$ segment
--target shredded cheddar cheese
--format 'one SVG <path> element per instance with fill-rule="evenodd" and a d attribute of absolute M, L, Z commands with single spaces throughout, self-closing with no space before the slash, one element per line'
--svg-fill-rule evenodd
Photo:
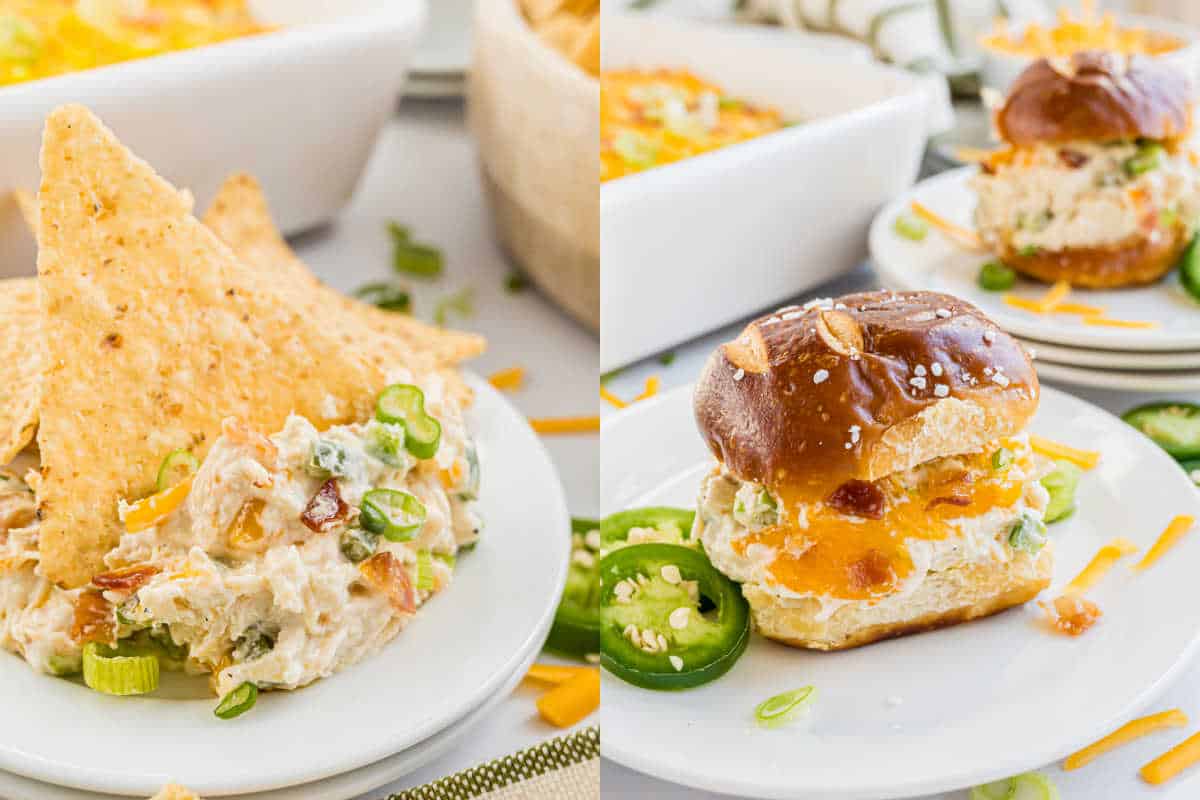
<path fill-rule="evenodd" d="M 1091 305 L 1075 302 L 1059 302 L 1054 309 L 1054 313 L 1071 314 L 1086 316 L 1096 316 L 1103 317 L 1108 311 L 1105 307 Z"/>
<path fill-rule="evenodd" d="M 531 427 L 539 434 L 552 435 L 579 434 L 598 432 L 600 428 L 600 416 L 577 416 L 575 417 L 537 418 L 530 420 Z"/>
<path fill-rule="evenodd" d="M 1071 291 L 1071 285 L 1065 281 L 1058 281 L 1053 286 L 1038 302 L 1039 307 L 1042 313 L 1051 313 L 1055 311 L 1061 302 L 1065 300 L 1069 295 Z"/>
<path fill-rule="evenodd" d="M 562 685 L 584 671 L 595 669 L 591 667 L 568 666 L 534 663 L 526 674 L 525 678 L 553 685 Z"/>
<path fill-rule="evenodd" d="M 1083 318 L 1084 325 L 1111 327 L 1130 329 L 1150 329 L 1157 328 L 1160 324 L 1156 321 L 1143 321 L 1115 319 L 1097 315 L 1090 315 Z"/>
<path fill-rule="evenodd" d="M 1200 761 L 1200 733 L 1196 733 L 1162 755 L 1140 768 L 1139 774 L 1144 781 L 1153 785 L 1159 785 L 1166 782 L 1185 769 Z"/>
<path fill-rule="evenodd" d="M 1049 295 L 1040 299 L 1030 299 L 1008 294 L 1003 297 L 1003 302 L 1007 305 L 1037 314 L 1044 314 L 1048 313 L 1078 315 L 1079 316 L 1106 319 L 1107 308 L 1072 301 L 1071 302 L 1061 301 L 1055 303 L 1052 308 L 1046 308 L 1044 304 Z"/>
<path fill-rule="evenodd" d="M 615 408 L 622 409 L 626 408 L 630 404 L 625 401 L 610 391 L 605 385 L 601 384 L 600 389 L 600 397 L 614 406 Z"/>
<path fill-rule="evenodd" d="M 188 477 L 176 485 L 134 503 L 125 510 L 123 517 L 126 530 L 131 533 L 148 529 L 159 523 L 181 505 L 190 492 L 193 478 Z"/>
<path fill-rule="evenodd" d="M 1065 588 L 1064 592 L 1068 595 L 1077 595 L 1082 594 L 1090 589 L 1103 578 L 1121 558 L 1137 551 L 1138 547 L 1130 541 L 1121 537 L 1116 537 L 1102 547 L 1088 564 Z"/>
<path fill-rule="evenodd" d="M 1193 527 L 1195 520 L 1191 515 L 1181 515 L 1174 518 L 1143 557 L 1133 568 L 1137 571 L 1142 571 L 1150 567 L 1186 533 Z"/>
<path fill-rule="evenodd" d="M 911 203 L 913 213 L 941 231 L 945 236 L 961 246 L 973 250 L 980 251 L 984 249 L 982 241 L 976 232 L 951 222 L 914 199 Z"/>
<path fill-rule="evenodd" d="M 634 402 L 639 402 L 650 398 L 656 395 L 659 390 L 661 382 L 659 376 L 651 376 L 646 379 L 644 390 L 635 398 Z"/>
<path fill-rule="evenodd" d="M 581 668 L 579 673 L 542 695 L 537 702 L 538 713 L 548 722 L 558 727 L 564 728 L 572 726 L 599 708 L 601 697 L 601 689 L 599 668 Z"/>
<path fill-rule="evenodd" d="M 1069 461 L 1085 470 L 1090 470 L 1097 466 L 1101 458 L 1101 454 L 1096 451 L 1082 450 L 1035 435 L 1030 435 L 1030 445 L 1034 451 L 1049 458 Z"/>
<path fill-rule="evenodd" d="M 1069 756 L 1063 762 L 1063 769 L 1069 771 L 1081 768 L 1101 756 L 1130 742 L 1154 732 L 1171 727 L 1181 727 L 1188 724 L 1188 716 L 1178 709 L 1166 711 L 1132 720 L 1101 739 Z"/>
<path fill-rule="evenodd" d="M 492 374 L 489 378 L 489 382 L 497 389 L 503 391 L 515 391 L 520 389 L 524 383 L 525 375 L 525 370 L 519 366 L 500 370 Z"/>

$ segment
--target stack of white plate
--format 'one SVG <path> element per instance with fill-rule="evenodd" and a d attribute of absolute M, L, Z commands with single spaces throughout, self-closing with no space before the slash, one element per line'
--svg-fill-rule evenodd
<path fill-rule="evenodd" d="M 990 256 L 961 248 L 933 230 L 919 243 L 900 236 L 893 229 L 894 220 L 916 200 L 955 223 L 971 228 L 975 198 L 967 184 L 974 167 L 957 169 L 925 181 L 884 208 L 875 219 L 870 232 L 870 253 L 884 285 L 894 289 L 942 291 L 972 302 L 1036 353 L 1039 375 L 1046 380 L 1079 386 L 1134 392 L 1200 392 L 1200 303 L 1183 290 L 1175 274 L 1151 287 L 1108 291 L 1074 290 L 1068 301 L 1104 309 L 1104 318 L 1147 323 L 1152 327 L 1118 327 L 1088 324 L 1080 314 L 1038 314 L 1006 303 L 1006 295 L 1035 300 L 1047 294 L 1047 285 L 1021 280 L 1008 293 L 983 290 L 977 282 L 980 267 Z"/>
<path fill-rule="evenodd" d="M 542 649 L 564 583 L 569 555 L 569 519 L 560 483 L 550 459 L 527 423 L 485 380 L 470 379 L 478 400 L 471 414 L 485 477 L 479 504 L 488 527 L 476 550 L 460 559 L 452 586 L 429 602 L 403 632 L 376 655 L 297 692 L 263 693 L 252 711 L 232 721 L 217 720 L 203 680 L 168 674 L 158 692 L 144 697 L 118 698 L 97 694 L 80 683 L 37 674 L 18 658 L 0 650 L 0 797 L 63 800 L 153 796 L 164 783 L 179 782 L 206 797 L 236 796 L 256 800 L 346 800 L 398 779 L 447 751 L 512 691 Z"/>
<path fill-rule="evenodd" d="M 471 61 L 471 20 L 473 3 L 469 0 L 436 0 L 428 5 L 429 15 L 424 36 L 412 60 L 405 92 L 408 96 L 435 99 L 459 97 L 465 93 L 467 72 Z"/>

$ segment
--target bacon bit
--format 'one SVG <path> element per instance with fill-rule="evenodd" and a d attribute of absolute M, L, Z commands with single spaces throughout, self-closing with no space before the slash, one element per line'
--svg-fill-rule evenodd
<path fill-rule="evenodd" d="M 503 391 L 514 391 L 518 390 L 522 387 L 525 377 L 525 370 L 519 366 L 500 370 L 492 374 L 489 378 L 489 382 L 497 389 Z"/>
<path fill-rule="evenodd" d="M 951 495 L 933 498 L 926 506 L 927 511 L 932 509 L 940 505 L 950 505 L 960 507 L 965 507 L 971 505 L 971 498 L 960 495 Z"/>
<path fill-rule="evenodd" d="M 851 586 L 859 590 L 888 585 L 894 582 L 895 577 L 890 561 L 876 550 L 871 550 L 864 556 L 850 565 L 847 569 L 847 575 Z"/>
<path fill-rule="evenodd" d="M 851 480 L 843 484 L 829 496 L 826 502 L 833 509 L 844 514 L 877 520 L 882 519 L 886 505 L 886 499 L 883 493 L 874 483 L 858 480 Z"/>
<path fill-rule="evenodd" d="M 1100 608 L 1085 598 L 1073 595 L 1064 595 L 1056 598 L 1049 604 L 1039 601 L 1039 605 L 1046 613 L 1049 621 L 1057 631 L 1072 636 L 1079 636 L 1089 630 L 1102 615 Z"/>
<path fill-rule="evenodd" d="M 1058 151 L 1058 157 L 1061 163 L 1071 169 L 1077 169 L 1082 167 L 1088 163 L 1090 159 L 1087 155 L 1068 148 L 1063 148 Z"/>
<path fill-rule="evenodd" d="M 335 528 L 342 521 L 346 518 L 349 508 L 341 496 L 337 480 L 331 478 L 325 482 L 310 500 L 300 518 L 304 525 L 314 532 L 323 533 Z"/>
<path fill-rule="evenodd" d="M 391 552 L 385 551 L 376 554 L 362 563 L 358 568 L 370 586 L 387 595 L 393 608 L 402 613 L 414 613 L 416 609 L 416 595 L 409 572 Z"/>
<path fill-rule="evenodd" d="M 115 638 L 115 618 L 112 607 L 99 591 L 88 591 L 80 594 L 75 604 L 73 621 L 70 631 L 71 638 L 78 643 L 99 642 L 112 643 Z"/>
<path fill-rule="evenodd" d="M 131 594 L 140 589 L 162 570 L 153 564 L 140 564 L 96 575 L 92 579 L 92 584 L 102 590 L 123 592 Z"/>

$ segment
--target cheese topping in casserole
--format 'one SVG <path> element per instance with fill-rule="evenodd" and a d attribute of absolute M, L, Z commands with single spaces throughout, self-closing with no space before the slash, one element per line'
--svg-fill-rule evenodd
<path fill-rule="evenodd" d="M 654 71 L 632 70 L 605 71 L 601 76 L 601 180 L 605 181 L 684 159 L 778 130 L 785 125 L 778 111 L 754 106 L 744 101 L 726 96 L 720 88 L 685 71 L 664 69 Z"/>
<path fill-rule="evenodd" d="M 1033 525 L 1040 524 L 1049 495 L 1038 479 L 1048 472 L 1049 463 L 1031 452 L 1025 435 L 998 443 L 977 454 L 938 459 L 876 482 L 883 506 L 863 505 L 865 515 L 848 513 L 828 497 L 787 502 L 775 499 L 759 485 L 740 481 L 725 471 L 716 471 L 705 480 L 696 530 L 714 566 L 738 582 L 752 582 L 783 598 L 815 598 L 835 608 L 844 602 L 871 601 L 913 592 L 929 572 L 973 562 L 1014 557 L 1009 538 L 1014 526 L 1027 517 Z M 993 455 L 1002 448 L 1006 455 L 1000 468 L 993 467 Z"/>

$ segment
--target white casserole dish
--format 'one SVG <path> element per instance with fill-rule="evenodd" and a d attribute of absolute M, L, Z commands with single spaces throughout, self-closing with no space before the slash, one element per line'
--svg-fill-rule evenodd
<path fill-rule="evenodd" d="M 33 273 L 35 243 L 24 230 L 11 194 L 14 189 L 36 190 L 39 182 L 38 154 L 44 117 L 62 103 L 79 102 L 93 109 L 125 142 L 176 185 L 192 189 L 202 210 L 228 173 L 249 170 L 263 183 L 280 227 L 291 234 L 330 220 L 347 202 L 372 151 L 378 133 L 392 112 L 425 17 L 425 0 L 345 0 L 337 4 L 316 0 L 251 0 L 259 20 L 284 27 L 279 31 L 196 49 L 0 88 L 0 245 L 0 277 Z"/>
<path fill-rule="evenodd" d="M 604 69 L 682 67 L 721 85 L 729 95 L 778 108 L 798 126 L 686 160 L 604 183 L 600 192 L 603 275 L 601 291 L 601 368 L 611 370 L 765 308 L 775 306 L 856 266 L 866 255 L 866 234 L 874 212 L 889 198 L 909 186 L 916 177 L 934 101 L 919 79 L 901 71 L 804 47 L 802 35 L 770 38 L 728 34 L 723 27 L 678 22 L 661 17 L 606 14 L 602 23 Z"/>

